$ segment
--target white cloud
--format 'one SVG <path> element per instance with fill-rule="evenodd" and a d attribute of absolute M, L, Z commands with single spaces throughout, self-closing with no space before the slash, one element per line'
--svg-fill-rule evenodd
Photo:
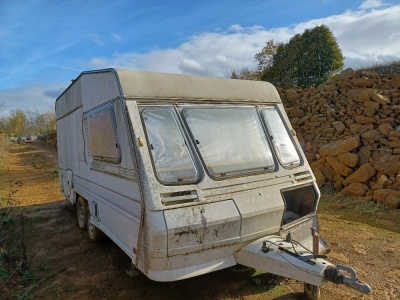
<path fill-rule="evenodd" d="M 359 9 L 364 10 L 373 8 L 377 8 L 383 6 L 383 4 L 381 0 L 365 0 L 359 7 Z"/>
<path fill-rule="evenodd" d="M 49 86 L 45 84 L 41 83 L 32 83 L 32 84 L 21 86 L 16 89 L 11 89 L 0 92 L 0 103 L 4 101 L 4 113 L 7 114 L 11 111 L 18 109 L 30 109 L 28 110 L 37 109 L 40 111 L 45 111 L 49 109 L 54 110 L 55 100 L 61 93 L 65 88 L 65 86 L 57 85 L 53 85 Z"/>
<path fill-rule="evenodd" d="M 261 50 L 267 40 L 271 39 L 282 40 L 288 40 L 293 34 L 293 30 L 289 29 L 280 29 L 268 31 L 259 26 L 244 28 L 238 25 L 233 25 L 226 32 L 210 33 L 204 33 L 193 37 L 175 49 L 156 49 L 145 54 L 131 53 L 117 54 L 107 59 L 101 58 L 93 58 L 89 64 L 94 67 L 107 67 L 112 66 L 174 73 L 193 74 L 224 77 L 229 76 L 231 70 L 245 68 L 243 67 L 255 68 L 256 64 L 254 59 L 254 55 Z"/>
<path fill-rule="evenodd" d="M 324 24 L 330 28 L 336 38 L 345 58 L 345 67 L 355 67 L 368 66 L 378 62 L 385 62 L 395 59 L 400 59 L 400 41 L 398 28 L 400 28 L 400 5 L 378 9 L 367 11 L 366 10 L 348 11 L 340 15 L 336 15 L 321 19 L 312 20 L 287 28 L 277 28 L 268 30 L 259 26 L 246 27 L 236 24 L 229 27 L 226 31 L 218 32 L 209 32 L 194 36 L 178 47 L 173 49 L 157 49 L 144 54 L 132 53 L 120 53 L 108 58 L 92 58 L 90 65 L 96 67 L 108 67 L 112 66 L 174 73 L 195 74 L 213 76 L 228 77 L 232 69 L 239 70 L 244 67 L 255 69 L 256 65 L 254 55 L 260 51 L 266 42 L 271 39 L 282 42 L 286 42 L 297 33 L 302 33 L 305 29 Z M 381 6 L 381 1 L 375 0 L 367 0 L 361 5 L 362 9 Z"/>
<path fill-rule="evenodd" d="M 232 25 L 224 31 L 220 29 L 213 32 L 207 32 L 193 36 L 176 48 L 164 49 L 154 49 L 146 53 L 128 52 L 116 52 L 112 55 L 95 57 L 84 63 L 80 61 L 75 64 L 68 76 L 75 77 L 79 74 L 79 69 L 117 67 L 172 73 L 195 74 L 210 76 L 229 77 L 232 70 L 239 70 L 245 67 L 256 69 L 254 55 L 261 50 L 267 41 L 273 39 L 280 42 L 286 42 L 297 33 L 302 33 L 305 29 L 324 24 L 330 28 L 336 38 L 345 58 L 345 67 L 365 67 L 377 63 L 387 62 L 393 60 L 400 60 L 400 5 L 384 5 L 381 1 L 369 0 L 363 2 L 358 10 L 345 12 L 341 14 L 300 23 L 294 26 L 268 29 L 258 26 L 244 27 L 238 24 Z M 14 90 L 6 90 L 0 93 L 0 102 L 5 101 L 6 110 L 10 110 L 23 107 L 36 107 L 40 109 L 45 109 L 54 105 L 55 96 L 60 89 L 66 87 L 68 81 L 65 86 L 58 85 L 52 86 L 47 86 L 39 84 L 31 84 L 27 86 L 20 86 Z M 115 42 L 119 40 L 120 36 L 111 32 L 107 38 Z M 99 44 L 103 43 L 102 37 L 94 35 L 90 37 Z M 59 69 L 63 69 L 67 72 L 72 69 L 53 64 Z M 16 72 L 24 73 L 22 68 Z"/>
<path fill-rule="evenodd" d="M 113 40 L 119 42 L 123 41 L 122 40 L 122 37 L 120 35 L 113 33 L 110 34 Z"/>
<path fill-rule="evenodd" d="M 103 40 L 100 35 L 96 34 L 91 36 L 93 42 L 97 45 L 102 45 L 104 44 Z"/>
<path fill-rule="evenodd" d="M 89 64 L 94 67 L 100 67 L 107 64 L 107 59 L 105 58 L 92 58 Z"/>

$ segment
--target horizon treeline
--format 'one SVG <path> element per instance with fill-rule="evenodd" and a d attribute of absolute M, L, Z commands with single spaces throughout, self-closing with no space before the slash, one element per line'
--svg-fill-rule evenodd
<path fill-rule="evenodd" d="M 33 135 L 38 135 L 47 134 L 55 130 L 56 130 L 56 118 L 54 110 L 50 108 L 44 111 L 41 111 L 36 108 L 34 109 L 16 109 L 12 111 L 7 115 L 3 114 L 5 107 L 3 101 L 0 105 L 0 132 L 4 133 L 11 137 L 19 137 Z"/>

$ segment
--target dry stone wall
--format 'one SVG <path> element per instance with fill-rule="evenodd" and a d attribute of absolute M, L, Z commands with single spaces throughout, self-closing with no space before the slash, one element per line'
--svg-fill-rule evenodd
<path fill-rule="evenodd" d="M 400 75 L 392 74 L 380 75 L 372 71 L 355 71 L 351 69 L 347 69 L 316 88 L 301 90 L 279 90 L 292 124 L 297 133 L 299 141 L 314 172 L 319 186 L 331 185 L 343 194 L 381 202 L 390 208 L 400 208 Z"/>

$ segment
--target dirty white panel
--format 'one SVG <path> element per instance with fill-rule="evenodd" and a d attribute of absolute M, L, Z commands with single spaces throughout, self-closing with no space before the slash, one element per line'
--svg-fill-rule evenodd
<path fill-rule="evenodd" d="M 82 83 L 82 98 L 84 99 L 83 104 L 83 108 L 85 112 L 105 102 L 116 98 L 120 96 L 119 87 L 114 73 L 110 72 L 105 72 L 103 73 L 87 74 L 83 75 L 80 79 Z"/>
<path fill-rule="evenodd" d="M 284 202 L 278 188 L 272 188 L 268 189 L 264 189 L 236 195 L 233 198 L 242 216 L 242 222 L 241 235 L 242 241 L 256 238 L 261 235 L 278 232 L 282 221 L 282 217 L 284 210 Z"/>
<path fill-rule="evenodd" d="M 220 202 L 169 210 L 164 212 L 168 234 L 168 255 L 170 256 L 198 251 L 209 248 L 231 244 L 239 241 L 240 237 L 240 216 L 232 200 Z"/>
<path fill-rule="evenodd" d="M 119 69 L 115 69 L 119 77 L 125 98 L 135 97 L 136 98 L 171 98 L 194 99 L 235 100 L 260 101 L 281 102 L 279 95 L 276 89 L 272 84 L 262 81 L 236 80 L 221 78 L 211 78 L 205 77 L 174 74 L 168 74 Z"/>

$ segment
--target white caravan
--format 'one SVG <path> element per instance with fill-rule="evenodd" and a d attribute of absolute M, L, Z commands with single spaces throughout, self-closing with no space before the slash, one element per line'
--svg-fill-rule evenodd
<path fill-rule="evenodd" d="M 322 254 L 328 250 L 326 243 L 318 235 L 318 222 L 316 211 L 320 193 L 309 165 L 296 138 L 276 89 L 271 83 L 263 82 L 156 73 L 117 69 L 84 72 L 56 99 L 56 106 L 60 188 L 62 192 L 72 204 L 77 204 L 78 225 L 87 230 L 91 240 L 98 240 L 105 234 L 117 244 L 132 260 L 133 265 L 152 280 L 161 281 L 180 280 L 240 264 L 303 281 L 310 297 L 318 298 L 319 289 L 324 279 L 345 284 L 365 293 L 370 291 L 369 285 L 358 282 L 353 269 L 345 266 L 335 266 L 325 260 Z"/>

